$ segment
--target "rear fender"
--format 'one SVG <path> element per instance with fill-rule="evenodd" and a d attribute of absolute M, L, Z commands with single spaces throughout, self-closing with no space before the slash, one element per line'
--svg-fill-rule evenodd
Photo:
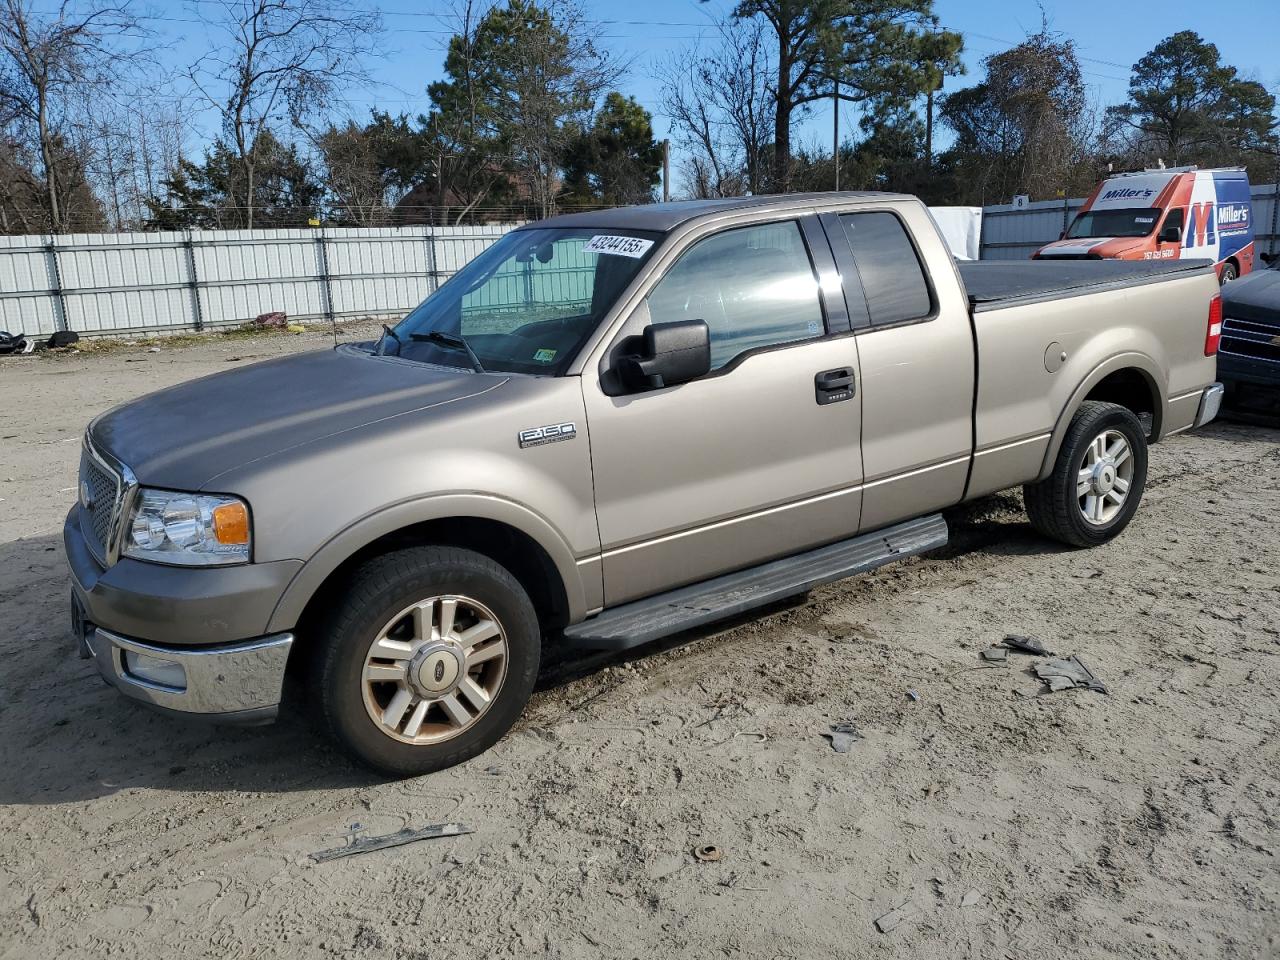
<path fill-rule="evenodd" d="M 1153 420 L 1151 436 L 1153 442 L 1161 438 L 1167 403 L 1164 378 L 1157 363 L 1145 353 L 1129 352 L 1111 357 L 1096 365 L 1074 390 L 1058 417 L 1036 481 L 1046 479 L 1052 472 L 1071 421 L 1089 393 L 1109 375 L 1123 370 L 1135 370 L 1142 375 L 1151 394 Z"/>

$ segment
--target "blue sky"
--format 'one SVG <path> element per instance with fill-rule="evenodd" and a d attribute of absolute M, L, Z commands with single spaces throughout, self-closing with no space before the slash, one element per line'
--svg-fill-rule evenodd
<path fill-rule="evenodd" d="M 1218 46 L 1225 60 L 1280 95 L 1280 60 L 1275 42 L 1280 19 L 1274 0 L 1239 0 L 1225 8 L 1198 0 L 1161 0 L 1160 4 L 1089 0 L 1043 0 L 1053 28 L 1075 40 L 1092 95 L 1105 106 L 1125 97 L 1130 66 L 1161 39 L 1180 29 L 1193 29 Z M 596 0 L 583 4 L 591 17 L 601 22 L 600 42 L 634 63 L 622 87 L 655 115 L 655 133 L 660 139 L 668 134 L 668 122 L 661 112 L 655 65 L 672 51 L 714 35 L 713 23 L 733 8 L 732 0 L 644 0 Z M 371 65 L 376 84 L 370 89 L 346 91 L 338 111 L 365 119 L 371 106 L 412 114 L 426 109 L 425 86 L 439 76 L 452 21 L 450 0 L 348 0 L 342 5 L 381 9 L 386 27 L 385 56 Z M 953 88 L 977 82 L 983 56 L 1006 49 L 1039 27 L 1041 12 L 1036 0 L 935 0 L 935 9 L 943 25 L 965 35 L 968 75 L 948 81 Z M 172 68 L 207 49 L 209 40 L 192 18 L 185 0 L 164 0 L 152 25 L 169 44 L 162 57 Z M 831 110 L 826 103 L 801 121 L 795 141 L 830 140 Z M 851 130 L 857 115 L 846 106 L 841 126 Z M 197 127 L 212 133 L 213 124 L 196 118 Z"/>

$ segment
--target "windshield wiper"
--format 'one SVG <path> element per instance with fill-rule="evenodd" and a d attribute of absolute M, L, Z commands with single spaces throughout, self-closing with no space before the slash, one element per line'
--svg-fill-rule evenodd
<path fill-rule="evenodd" d="M 427 342 L 465 352 L 473 368 L 476 373 L 485 373 L 484 368 L 477 356 L 464 337 L 440 331 L 431 331 L 426 333 L 410 333 L 410 339 L 415 342 Z"/>
<path fill-rule="evenodd" d="M 396 354 L 398 356 L 400 352 L 403 342 L 399 336 L 390 326 L 385 323 L 381 325 L 384 332 L 384 338 L 389 337 L 397 343 Z M 380 354 L 385 356 L 385 350 L 379 350 Z"/>

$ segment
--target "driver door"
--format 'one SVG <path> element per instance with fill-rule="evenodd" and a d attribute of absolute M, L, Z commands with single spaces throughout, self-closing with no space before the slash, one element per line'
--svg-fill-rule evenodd
<path fill-rule="evenodd" d="M 848 330 L 848 319 L 838 289 L 825 306 L 802 223 L 795 219 L 719 230 L 692 242 L 661 275 L 619 337 L 637 334 L 648 323 L 703 319 L 711 330 L 712 372 L 692 382 L 655 390 L 625 392 L 610 379 L 607 356 L 596 380 L 583 374 L 602 555 L 605 601 L 610 606 L 854 535 L 858 529 L 861 499 L 860 406 L 856 337 L 830 335 Z M 820 402 L 815 378 L 840 371 L 855 378 L 855 387 L 837 402 Z M 829 263 L 830 249 L 816 251 Z"/>

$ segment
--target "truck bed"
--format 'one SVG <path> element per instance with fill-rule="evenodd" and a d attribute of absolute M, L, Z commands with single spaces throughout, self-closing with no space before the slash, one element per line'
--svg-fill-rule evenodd
<path fill-rule="evenodd" d="M 1084 295 L 1104 290 L 1153 283 L 1210 270 L 1214 267 L 1210 260 L 1125 261 L 1117 260 L 1045 260 L 1019 261 L 958 261 L 957 265 L 974 313 L 1010 305 Z"/>

